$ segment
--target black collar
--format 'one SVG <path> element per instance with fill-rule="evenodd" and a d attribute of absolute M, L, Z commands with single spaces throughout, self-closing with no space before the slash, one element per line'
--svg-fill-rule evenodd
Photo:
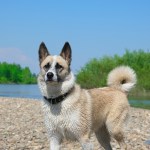
<path fill-rule="evenodd" d="M 70 92 L 66 93 L 58 97 L 54 98 L 48 98 L 45 96 L 43 96 L 45 100 L 46 100 L 51 104 L 57 104 L 65 99 L 69 93 Z"/>

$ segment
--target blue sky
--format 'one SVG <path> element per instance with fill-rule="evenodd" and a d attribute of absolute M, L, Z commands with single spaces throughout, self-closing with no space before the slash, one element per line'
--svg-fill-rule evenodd
<path fill-rule="evenodd" d="M 72 48 L 73 57 L 72 64 L 72 70 L 75 72 L 81 68 L 87 62 L 94 57 L 99 58 L 105 55 L 112 56 L 115 54 L 122 55 L 125 53 L 125 49 L 135 50 L 138 49 L 142 49 L 149 52 L 150 46 L 150 0 L 92 0 L 94 1 L 86 0 L 76 0 L 72 1 L 66 0 L 59 1 L 45 0 L 1 0 L 0 5 L 0 61 L 14 62 L 19 64 L 22 66 L 29 66 L 32 72 L 37 73 L 39 72 L 38 52 L 39 44 L 44 41 L 51 54 L 59 54 L 65 42 L 68 40 Z"/>

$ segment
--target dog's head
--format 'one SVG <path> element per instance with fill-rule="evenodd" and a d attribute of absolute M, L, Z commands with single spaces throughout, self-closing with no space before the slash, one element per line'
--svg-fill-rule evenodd
<path fill-rule="evenodd" d="M 50 83 L 55 83 L 62 82 L 66 79 L 70 72 L 71 56 L 71 48 L 68 42 L 65 43 L 60 54 L 61 55 L 55 56 L 50 55 L 50 54 L 45 44 L 43 42 L 40 44 L 39 51 L 39 59 L 41 71 L 41 73 L 44 79 L 47 84 Z"/>

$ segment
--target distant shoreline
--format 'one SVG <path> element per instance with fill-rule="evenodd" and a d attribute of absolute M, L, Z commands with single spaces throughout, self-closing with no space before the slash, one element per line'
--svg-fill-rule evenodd
<path fill-rule="evenodd" d="M 0 83 L 0 85 L 37 85 L 37 83 L 26 83 L 28 84 L 22 83 Z"/>
<path fill-rule="evenodd" d="M 150 100 L 142 100 L 130 99 L 129 102 L 130 106 L 135 108 L 139 108 L 145 110 L 150 110 Z M 6 99 L 15 100 L 13 99 L 20 100 L 27 100 L 30 101 L 28 100 L 37 101 L 41 102 L 42 101 L 42 97 L 40 98 L 34 98 L 20 97 L 12 97 L 4 96 L 0 96 L 0 100 L 2 97 L 2 99 Z"/>
<path fill-rule="evenodd" d="M 0 99 L 4 99 L 17 100 L 24 100 L 31 101 L 29 100 L 34 101 L 41 101 L 42 99 L 43 98 L 40 99 L 36 98 L 32 98 L 18 97 L 12 97 L 4 96 L 0 96 Z"/>

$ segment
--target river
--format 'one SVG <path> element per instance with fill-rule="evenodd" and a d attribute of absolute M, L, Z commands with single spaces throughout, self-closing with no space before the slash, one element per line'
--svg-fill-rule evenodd
<path fill-rule="evenodd" d="M 41 100 L 42 98 L 41 94 L 39 90 L 38 85 L 35 84 L 31 85 L 25 85 L 9 84 L 0 84 L 0 97 L 10 97 L 29 98 L 34 99 Z M 133 100 L 129 100 L 130 104 L 139 104 L 137 103 L 141 104 L 148 105 L 150 106 L 150 101 L 149 99 L 143 100 L 131 99 Z"/>
<path fill-rule="evenodd" d="M 25 98 L 40 99 L 42 98 L 41 94 L 39 90 L 38 85 L 35 84 L 31 85 L 26 85 L 10 84 L 0 84 L 0 96 L 3 97 L 14 97 Z"/>

